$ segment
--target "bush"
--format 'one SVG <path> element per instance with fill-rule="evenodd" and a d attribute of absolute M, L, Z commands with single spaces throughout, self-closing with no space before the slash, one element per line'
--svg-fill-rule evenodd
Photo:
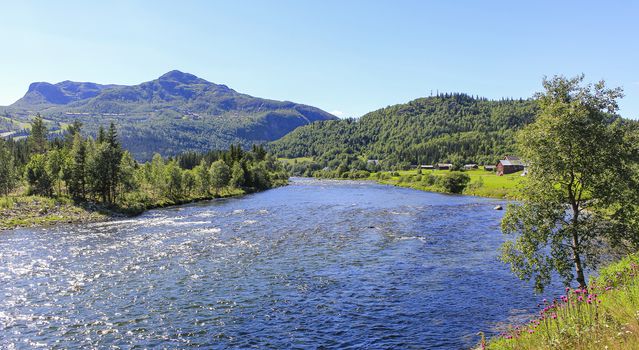
<path fill-rule="evenodd" d="M 438 177 L 430 173 L 427 174 L 422 176 L 422 181 L 425 185 L 430 186 L 436 185 Z"/>
<path fill-rule="evenodd" d="M 350 174 L 350 178 L 353 179 L 360 179 L 367 178 L 370 176 L 370 172 L 369 172 L 365 170 L 358 170 L 356 171 L 352 171 Z"/>
<path fill-rule="evenodd" d="M 459 172 L 451 172 L 439 177 L 436 184 L 443 188 L 446 192 L 453 193 L 462 193 L 465 188 L 470 181 L 470 177 L 466 174 Z"/>

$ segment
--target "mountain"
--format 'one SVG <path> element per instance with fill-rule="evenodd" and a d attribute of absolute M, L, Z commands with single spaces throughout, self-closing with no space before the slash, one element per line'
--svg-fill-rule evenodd
<path fill-rule="evenodd" d="M 434 97 L 423 98 L 373 111 L 356 120 L 352 119 L 323 121 L 299 128 L 282 138 L 269 144 L 269 148 L 279 156 L 291 158 L 302 157 L 313 157 L 322 167 L 327 166 L 334 169 L 340 164 L 350 168 L 365 168 L 367 159 L 380 160 L 384 167 L 405 166 L 412 164 L 431 164 L 437 162 L 467 162 L 492 164 L 503 155 L 514 152 L 514 134 L 519 128 L 533 121 L 538 109 L 536 101 L 531 99 L 491 101 L 484 98 L 474 98 L 465 94 L 445 94 Z"/>
<path fill-rule="evenodd" d="M 231 144 L 240 144 L 244 146 L 271 141 L 281 137 L 298 127 L 317 121 L 336 120 L 336 117 L 318 108 L 286 101 L 278 101 L 259 98 L 240 93 L 224 85 L 212 83 L 194 75 L 173 70 L 154 80 L 131 86 L 73 82 L 67 81 L 55 84 L 41 82 L 31 84 L 24 97 L 4 109 L 4 120 L 10 119 L 14 122 L 23 125 L 36 113 L 40 113 L 54 130 L 79 119 L 84 125 L 84 130 L 95 135 L 99 126 L 107 126 L 112 120 L 118 125 L 123 144 L 139 159 L 149 159 L 155 151 L 166 156 L 174 155 L 185 151 L 202 151 L 212 149 L 225 149 Z"/>
<path fill-rule="evenodd" d="M 23 97 L 10 106 L 14 108 L 31 109 L 42 109 L 59 105 L 65 105 L 77 101 L 91 98 L 96 96 L 104 89 L 119 87 L 116 85 L 103 85 L 87 82 L 80 82 L 64 81 L 56 84 L 52 84 L 45 82 L 37 82 L 30 84 L 28 91 Z"/>

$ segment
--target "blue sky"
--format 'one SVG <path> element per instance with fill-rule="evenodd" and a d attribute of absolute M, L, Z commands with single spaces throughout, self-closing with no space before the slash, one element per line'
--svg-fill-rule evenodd
<path fill-rule="evenodd" d="M 592 2 L 588 1 L 331 1 L 237 1 L 18 1 L 1 4 L 0 39 L 4 49 L 0 56 L 0 105 L 10 104 L 22 96 L 32 81 L 57 82 L 67 80 L 125 84 L 135 84 L 153 79 L 172 69 L 178 69 L 255 96 L 306 103 L 340 115 L 356 117 L 374 109 L 428 95 L 433 91 L 460 92 L 492 98 L 530 96 L 540 88 L 543 75 L 584 73 L 589 81 L 604 79 L 612 86 L 622 86 L 627 96 L 621 102 L 621 115 L 639 119 L 639 1 Z"/>

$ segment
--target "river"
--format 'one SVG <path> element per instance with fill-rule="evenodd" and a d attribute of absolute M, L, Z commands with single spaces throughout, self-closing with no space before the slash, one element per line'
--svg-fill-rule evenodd
<path fill-rule="evenodd" d="M 117 221 L 0 232 L 0 348 L 164 348 L 355 349 L 464 349 L 479 342 L 478 331 L 494 334 L 496 327 L 534 312 L 541 297 L 533 295 L 531 285 L 517 280 L 506 265 L 499 262 L 497 248 L 504 239 L 498 226 L 503 212 L 492 209 L 502 201 L 474 197 L 437 194 L 364 182 L 295 179 L 288 186 L 246 196 L 150 211 L 138 217 Z"/>

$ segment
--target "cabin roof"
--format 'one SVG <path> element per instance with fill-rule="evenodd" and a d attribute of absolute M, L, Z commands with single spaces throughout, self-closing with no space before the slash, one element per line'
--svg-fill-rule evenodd
<path fill-rule="evenodd" d="M 505 166 L 524 166 L 524 164 L 521 160 L 517 159 L 515 160 L 503 159 L 505 160 L 500 160 L 500 163 Z"/>

